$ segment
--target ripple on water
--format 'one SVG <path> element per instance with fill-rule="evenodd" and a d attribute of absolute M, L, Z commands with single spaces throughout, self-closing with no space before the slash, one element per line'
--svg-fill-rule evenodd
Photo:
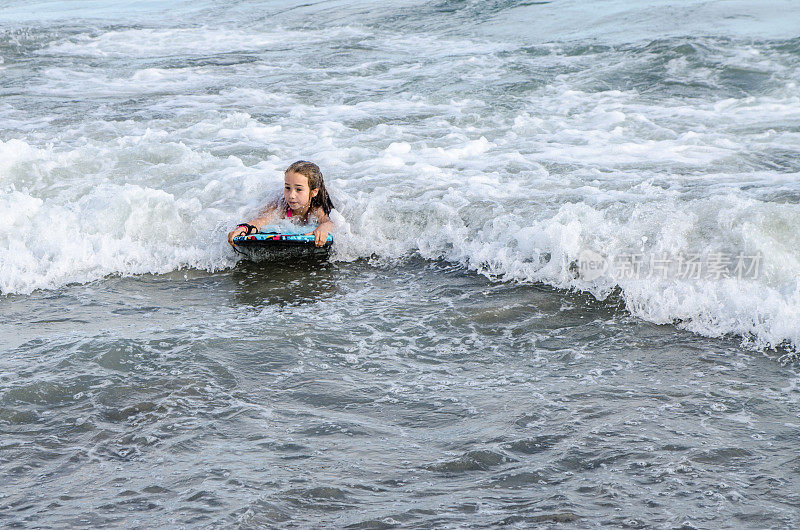
<path fill-rule="evenodd" d="M 540 453 L 551 449 L 556 446 L 559 442 L 565 439 L 567 435 L 541 435 L 536 437 L 508 442 L 502 445 L 504 449 L 511 452 L 517 452 L 529 455 Z"/>
<path fill-rule="evenodd" d="M 6 423 L 10 425 L 20 425 L 33 424 L 40 421 L 40 417 L 38 413 L 32 410 L 23 410 L 7 407 L 0 407 L 0 422 Z"/>
<path fill-rule="evenodd" d="M 521 471 L 523 472 L 508 473 L 492 479 L 488 485 L 493 488 L 514 490 L 525 489 L 535 485 L 541 485 L 554 484 L 562 482 L 551 477 L 546 473 L 542 471 Z"/>
<path fill-rule="evenodd" d="M 248 528 L 269 527 L 281 523 L 289 522 L 292 518 L 288 510 L 284 509 L 277 504 L 262 498 L 259 498 L 249 504 L 241 513 L 235 514 L 237 523 L 242 526 Z"/>
<path fill-rule="evenodd" d="M 364 429 L 354 424 L 350 424 L 343 422 L 321 422 L 296 432 L 302 436 L 312 436 L 316 437 L 323 436 L 341 435 L 348 436 L 369 436 L 375 433 L 373 431 Z"/>
<path fill-rule="evenodd" d="M 87 389 L 100 382 L 96 376 L 79 376 L 55 381 L 49 380 L 26 383 L 14 386 L 4 393 L 2 399 L 3 403 L 20 405 L 24 404 L 40 406 L 63 406 L 75 403 L 83 398 Z"/>
<path fill-rule="evenodd" d="M 557 512 L 555 513 L 550 513 L 531 515 L 513 515 L 496 522 L 496 524 L 504 526 L 511 525 L 519 525 L 523 524 L 528 525 L 538 526 L 549 523 L 574 523 L 580 521 L 583 517 L 571 512 Z"/>
<path fill-rule="evenodd" d="M 427 465 L 425 469 L 436 472 L 443 473 L 463 473 L 471 471 L 477 471 L 486 470 L 515 460 L 501 453 L 487 450 L 476 450 L 467 452 L 455 459 Z"/>
<path fill-rule="evenodd" d="M 690 457 L 691 460 L 698 463 L 724 466 L 729 467 L 744 467 L 749 465 L 754 456 L 752 452 L 746 449 L 735 447 L 723 447 L 703 451 Z"/>
<path fill-rule="evenodd" d="M 355 507 L 356 503 L 351 497 L 348 492 L 340 488 L 332 486 L 316 486 L 308 488 L 293 488 L 279 494 L 281 499 L 293 506 L 310 510 L 321 511 L 342 510 L 348 508 Z"/>

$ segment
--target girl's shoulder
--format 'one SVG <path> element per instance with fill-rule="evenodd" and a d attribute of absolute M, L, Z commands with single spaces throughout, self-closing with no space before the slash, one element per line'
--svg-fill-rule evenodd
<path fill-rule="evenodd" d="M 283 197 L 276 197 L 269 201 L 265 207 L 265 211 L 273 212 L 279 216 L 279 218 L 285 218 L 288 211 L 288 205 Z"/>
<path fill-rule="evenodd" d="M 314 218 L 318 223 L 324 219 L 328 216 L 322 207 L 316 207 L 309 212 L 309 218 Z"/>

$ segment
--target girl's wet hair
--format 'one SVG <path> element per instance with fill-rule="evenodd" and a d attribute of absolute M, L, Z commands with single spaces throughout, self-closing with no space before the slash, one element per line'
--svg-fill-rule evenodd
<path fill-rule="evenodd" d="M 309 188 L 319 190 L 315 197 L 311 198 L 310 209 L 318 207 L 322 208 L 325 214 L 329 214 L 335 208 L 324 185 L 323 176 L 319 166 L 311 162 L 302 160 L 293 163 L 286 169 L 285 174 L 292 172 L 298 173 L 308 178 L 309 182 Z"/>

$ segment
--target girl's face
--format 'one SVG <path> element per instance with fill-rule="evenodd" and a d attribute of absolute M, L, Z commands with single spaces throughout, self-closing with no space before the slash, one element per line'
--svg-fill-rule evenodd
<path fill-rule="evenodd" d="M 305 176 L 299 173 L 291 171 L 285 174 L 284 196 L 287 203 L 293 212 L 301 214 L 305 213 L 310 205 L 311 199 L 317 195 L 320 189 L 310 189 L 309 184 L 309 179 Z"/>

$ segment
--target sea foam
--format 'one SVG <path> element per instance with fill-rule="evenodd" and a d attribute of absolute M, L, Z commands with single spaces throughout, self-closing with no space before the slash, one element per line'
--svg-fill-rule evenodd
<path fill-rule="evenodd" d="M 312 31 L 224 27 L 107 29 L 38 39 L 30 55 L 43 63 L 33 74 L 11 59 L 3 65 L 24 93 L 35 84 L 35 97 L 6 100 L 0 115 L 9 126 L 0 146 L 0 292 L 21 294 L 119 275 L 166 272 L 189 267 L 220 271 L 237 263 L 224 237 L 233 226 L 254 216 L 280 188 L 282 170 L 298 157 L 321 165 L 337 208 L 338 235 L 331 260 L 377 259 L 390 262 L 416 255 L 432 260 L 446 260 L 500 281 L 533 282 L 589 292 L 600 299 L 618 295 L 631 313 L 656 323 L 673 323 L 707 336 L 738 335 L 758 347 L 798 347 L 800 254 L 796 148 L 800 141 L 796 78 L 800 65 L 790 46 L 711 38 L 669 38 L 601 47 L 566 42 L 533 44 L 351 26 L 332 27 Z M 582 256 L 610 263 L 636 254 L 646 263 L 695 255 L 761 256 L 757 274 L 684 278 L 671 272 L 637 276 L 581 273 Z"/>

